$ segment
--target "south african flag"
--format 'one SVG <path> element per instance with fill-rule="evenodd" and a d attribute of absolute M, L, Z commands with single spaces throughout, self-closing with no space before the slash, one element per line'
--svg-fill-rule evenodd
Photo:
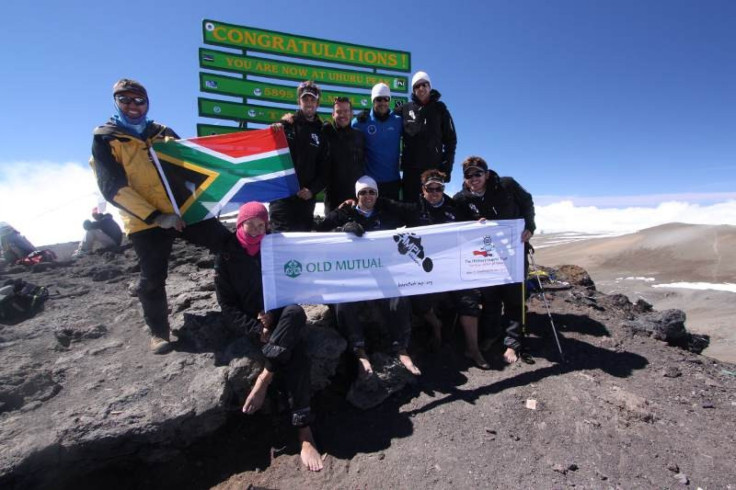
<path fill-rule="evenodd" d="M 248 201 L 268 202 L 295 194 L 299 188 L 284 132 L 267 129 L 155 143 L 153 147 L 169 187 L 169 195 L 176 204 L 184 221 L 189 224 L 225 213 L 237 210 L 239 206 Z"/>

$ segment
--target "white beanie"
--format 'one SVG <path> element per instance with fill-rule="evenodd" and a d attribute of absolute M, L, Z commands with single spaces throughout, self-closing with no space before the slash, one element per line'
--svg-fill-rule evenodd
<path fill-rule="evenodd" d="M 355 195 L 357 196 L 360 191 L 364 189 L 369 188 L 374 190 L 378 193 L 378 187 L 376 181 L 371 177 L 367 175 L 363 175 L 356 181 L 355 186 Z"/>
<path fill-rule="evenodd" d="M 388 86 L 384 83 L 379 83 L 374 85 L 371 92 L 371 99 L 372 101 L 379 97 L 391 97 L 390 90 Z"/>
<path fill-rule="evenodd" d="M 417 83 L 421 81 L 426 81 L 429 85 L 431 89 L 432 84 L 429 76 L 426 72 L 422 71 L 418 71 L 413 75 L 411 84 L 412 90 Z"/>

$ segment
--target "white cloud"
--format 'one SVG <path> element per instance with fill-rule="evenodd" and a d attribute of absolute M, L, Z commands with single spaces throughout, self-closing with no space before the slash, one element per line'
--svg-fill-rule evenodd
<path fill-rule="evenodd" d="M 24 235 L 37 247 L 49 244 L 80 240 L 84 233 L 82 222 L 90 217 L 91 210 L 98 202 L 99 191 L 92 171 L 89 166 L 73 162 L 61 163 L 42 161 L 40 162 L 16 162 L 0 164 L 3 176 L 0 182 L 0 221 L 6 221 Z"/>
<path fill-rule="evenodd" d="M 570 231 L 590 233 L 630 233 L 647 228 L 673 222 L 718 225 L 736 225 L 736 199 L 708 205 L 678 201 L 666 201 L 652 207 L 601 208 L 594 206 L 579 206 L 568 200 L 536 207 L 536 222 L 539 232 L 548 233 Z"/>
<path fill-rule="evenodd" d="M 10 223 L 37 246 L 80 240 L 83 233 L 81 222 L 89 217 L 91 208 L 98 203 L 99 193 L 92 171 L 86 164 L 45 162 L 28 162 L 0 163 L 2 170 L 0 184 L 0 220 Z M 638 230 L 671 222 L 736 225 L 736 199 L 730 197 L 731 192 L 723 195 L 688 194 L 694 201 L 664 200 L 653 206 L 599 207 L 619 200 L 611 197 L 587 198 L 585 202 L 597 202 L 597 205 L 581 205 L 575 197 L 575 201 L 567 199 L 536 206 L 538 232 L 630 233 Z M 638 202 L 651 202 L 654 196 L 638 196 Z M 718 203 L 701 204 L 720 197 L 728 199 Z M 107 209 L 119 220 L 111 205 Z"/>

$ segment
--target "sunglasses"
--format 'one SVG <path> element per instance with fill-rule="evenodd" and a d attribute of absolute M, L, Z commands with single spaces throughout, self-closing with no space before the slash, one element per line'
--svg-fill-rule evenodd
<path fill-rule="evenodd" d="M 414 85 L 413 88 L 415 90 L 418 88 L 422 87 L 429 86 L 429 83 L 425 81 L 426 82 L 420 82 Z"/>
<path fill-rule="evenodd" d="M 379 97 L 375 97 L 374 101 L 383 102 L 388 102 L 390 101 L 390 97 L 380 96 Z"/>
<path fill-rule="evenodd" d="M 478 171 L 476 172 L 468 173 L 464 174 L 464 179 L 478 178 L 484 175 L 486 173 Z"/>
<path fill-rule="evenodd" d="M 115 98 L 117 102 L 124 105 L 128 105 L 132 103 L 137 106 L 147 105 L 147 98 L 143 97 L 131 97 L 123 95 L 117 95 Z"/>
<path fill-rule="evenodd" d="M 369 195 L 376 195 L 377 193 L 377 191 L 373 189 L 363 189 L 358 192 L 359 197 L 360 196 L 368 194 Z"/>
<path fill-rule="evenodd" d="M 424 188 L 427 192 L 432 193 L 440 193 L 444 191 L 445 187 L 443 186 L 437 186 L 431 187 L 425 186 Z"/>

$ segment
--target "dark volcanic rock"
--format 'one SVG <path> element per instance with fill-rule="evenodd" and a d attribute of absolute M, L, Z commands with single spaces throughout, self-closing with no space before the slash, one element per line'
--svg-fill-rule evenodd
<path fill-rule="evenodd" d="M 678 311 L 657 313 L 622 298 L 598 293 L 586 271 L 572 265 L 551 273 L 571 283 L 571 288 L 545 292 L 567 362 L 561 364 L 544 301 L 539 294 L 528 299 L 529 349 L 537 361 L 535 365 L 518 364 L 485 372 L 469 366 L 462 353 L 462 331 L 449 320 L 445 325 L 448 334 L 440 353 L 429 355 L 422 345 L 427 332 L 417 327 L 410 350 L 424 373 L 413 391 L 403 388 L 418 381 L 393 357 L 380 353 L 385 322 L 368 309 L 359 313 L 371 326 L 368 340 L 373 346 L 374 377 L 353 382 L 344 339 L 335 331 L 331 311 L 323 305 L 305 305 L 309 324 L 303 334 L 310 355 L 318 440 L 328 454 L 324 471 L 305 483 L 305 473 L 271 459 L 271 425 L 264 416 L 241 416 L 240 407 L 263 365 L 260 350 L 247 339 L 235 336 L 223 326 L 212 287 L 211 257 L 206 251 L 176 242 L 167 282 L 176 350 L 165 356 L 151 355 L 138 301 L 128 288 L 137 282 L 138 263 L 132 250 L 89 256 L 33 273 L 27 267 L 0 270 L 4 278 L 26 278 L 51 290 L 44 311 L 18 324 L 0 328 L 0 488 L 209 488 L 231 478 L 224 488 L 381 487 L 535 488 L 586 487 L 604 479 L 612 489 L 678 485 L 672 474 L 686 472 L 688 480 L 704 488 L 724 488 L 734 480 L 734 469 L 716 448 L 732 447 L 735 424 L 732 395 L 736 382 L 733 366 L 716 365 L 704 358 L 647 338 L 653 336 L 692 350 L 708 340 L 688 333 Z M 676 456 L 679 467 L 669 473 L 657 454 Z M 264 412 L 279 413 L 282 407 L 268 399 Z M 501 367 L 500 353 L 486 353 L 495 368 Z M 258 453 L 260 433 L 267 439 L 264 459 Z M 528 399 L 538 400 L 538 410 L 523 408 Z M 87 485 L 71 486 L 73 473 Z M 95 472 L 102 475 L 99 482 L 84 479 Z"/>

